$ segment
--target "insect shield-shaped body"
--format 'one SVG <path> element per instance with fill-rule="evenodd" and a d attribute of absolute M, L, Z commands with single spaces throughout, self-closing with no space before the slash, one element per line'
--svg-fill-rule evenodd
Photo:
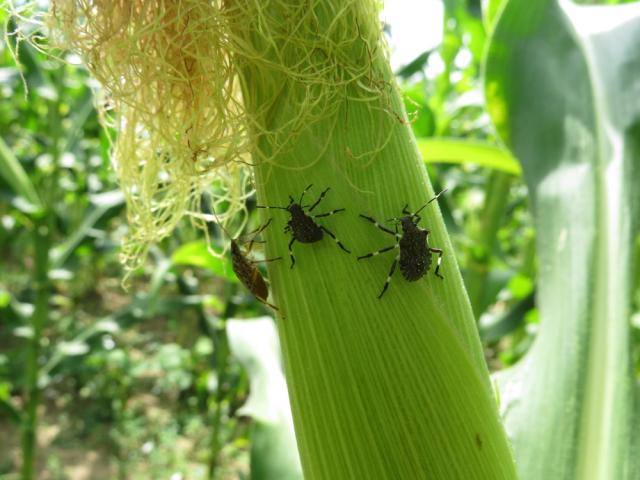
<path fill-rule="evenodd" d="M 416 281 L 423 277 L 428 271 L 430 267 L 432 258 L 432 251 L 428 244 L 428 239 L 429 231 L 418 227 L 411 217 L 402 217 L 400 221 L 403 231 L 399 241 L 399 262 L 400 270 L 404 278 L 409 281 Z M 438 273 L 439 264 L 437 265 L 435 275 L 440 276 Z"/>
<path fill-rule="evenodd" d="M 382 290 L 378 296 L 379 300 L 383 296 L 387 289 L 397 265 L 399 263 L 402 276 L 409 281 L 417 281 L 429 271 L 434 253 L 440 255 L 434 272 L 437 277 L 443 278 L 439 271 L 443 253 L 441 249 L 430 247 L 428 240 L 429 230 L 423 229 L 417 226 L 421 219 L 418 213 L 447 190 L 443 190 L 413 214 L 407 210 L 408 204 L 404 207 L 402 212 L 405 216 L 388 220 L 396 222 L 395 232 L 379 224 L 375 219 L 364 215 L 359 215 L 372 223 L 380 230 L 393 236 L 396 240 L 395 244 L 357 258 L 359 260 L 372 257 L 395 249 L 399 250 L 393 262 L 389 273 Z M 402 229 L 402 233 L 398 233 L 398 223 Z"/>
<path fill-rule="evenodd" d="M 330 216 L 345 210 L 344 208 L 336 209 L 325 213 L 313 215 L 312 212 L 325 196 L 330 189 L 328 188 L 322 192 L 317 200 L 310 206 L 306 206 L 302 203 L 305 193 L 313 186 L 311 184 L 303 190 L 298 203 L 290 196 L 290 202 L 286 207 L 270 206 L 258 206 L 257 208 L 277 209 L 289 211 L 290 218 L 284 230 L 285 233 L 290 233 L 292 237 L 288 245 L 288 249 L 291 260 L 291 269 L 295 263 L 295 258 L 293 254 L 292 247 L 295 241 L 302 243 L 314 243 L 320 241 L 323 237 L 325 233 L 331 237 L 341 249 L 348 253 L 350 253 L 333 233 L 325 227 L 317 223 L 314 219 Z"/>
<path fill-rule="evenodd" d="M 306 213 L 300 204 L 293 203 L 287 208 L 291 216 L 285 228 L 285 233 L 292 233 L 293 239 L 303 243 L 314 243 L 321 240 L 323 237 L 324 233 L 321 227 Z"/>
<path fill-rule="evenodd" d="M 261 273 L 253 261 L 249 260 L 242 251 L 237 242 L 232 239 L 230 243 L 231 249 L 232 269 L 242 284 L 261 302 L 277 310 L 277 307 L 269 303 L 267 300 L 269 294 L 267 285 Z"/>
<path fill-rule="evenodd" d="M 232 264 L 232 268 L 241 283 L 255 296 L 257 300 L 277 311 L 278 307 L 268 302 L 269 291 L 266 283 L 261 273 L 256 264 L 262 262 L 269 262 L 281 259 L 281 257 L 256 261 L 248 258 L 247 256 L 251 251 L 253 244 L 257 242 L 255 239 L 257 235 L 267 228 L 271 221 L 270 219 L 253 233 L 253 237 L 249 243 L 249 247 L 246 254 L 238 244 L 238 239 L 233 239 L 222 225 L 218 221 L 218 224 L 222 229 L 230 240 L 230 247 Z"/>

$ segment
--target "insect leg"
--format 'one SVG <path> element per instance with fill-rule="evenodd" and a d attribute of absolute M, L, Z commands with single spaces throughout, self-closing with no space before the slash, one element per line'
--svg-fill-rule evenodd
<path fill-rule="evenodd" d="M 326 233 L 333 238 L 339 247 L 343 250 L 348 253 L 352 253 L 349 250 L 345 248 L 343 244 L 339 241 L 335 235 L 323 226 L 320 226 L 321 229 Z"/>
<path fill-rule="evenodd" d="M 330 216 L 337 213 L 344 211 L 346 210 L 344 208 L 340 208 L 340 209 L 333 210 L 329 212 L 321 214 L 310 216 L 313 218 L 317 218 Z"/>
<path fill-rule="evenodd" d="M 276 258 L 257 260 L 250 260 L 251 262 L 255 264 L 258 263 L 266 263 L 282 259 L 282 257 L 274 257 Z"/>
<path fill-rule="evenodd" d="M 442 249 L 434 248 L 429 248 L 430 251 L 434 253 L 438 254 L 439 258 L 434 272 L 436 276 L 442 279 L 444 279 L 444 277 L 443 276 L 439 274 L 439 270 L 441 263 L 443 255 L 443 251 Z"/>
<path fill-rule="evenodd" d="M 291 264 L 290 268 L 292 269 L 295 263 L 295 258 L 293 254 L 292 247 L 292 246 L 295 241 L 295 237 L 292 237 L 292 238 L 288 246 L 288 249 L 291 260 Z"/>
<path fill-rule="evenodd" d="M 374 219 L 370 217 L 360 214 L 360 218 L 361 217 L 367 220 L 372 223 L 378 228 L 383 231 L 392 235 L 396 236 L 396 232 L 392 231 L 381 225 Z"/>
<path fill-rule="evenodd" d="M 398 254 L 394 260 L 393 262 L 389 273 L 382 290 L 380 294 L 376 297 L 380 300 L 383 295 L 387 289 L 391 280 L 392 276 L 394 272 L 400 256 Z"/>
<path fill-rule="evenodd" d="M 331 188 L 327 188 L 321 193 L 319 197 L 313 205 L 309 208 L 309 212 L 310 212 L 319 204 L 326 194 L 330 189 Z"/>
<path fill-rule="evenodd" d="M 269 218 L 267 222 L 260 226 L 256 229 L 243 235 L 243 237 L 248 237 L 246 236 L 252 235 L 256 236 L 269 226 L 273 218 Z"/>
<path fill-rule="evenodd" d="M 255 297 L 256 299 L 265 305 L 271 308 L 276 311 L 279 311 L 278 307 L 270 303 L 265 299 L 257 297 Z"/>
<path fill-rule="evenodd" d="M 268 227 L 272 220 L 272 218 L 269 218 L 267 222 L 253 232 L 249 233 L 250 234 L 248 235 L 253 234 L 253 236 L 249 244 L 248 249 L 249 253 L 252 249 L 254 243 L 263 243 L 255 240 L 257 236 L 258 235 Z"/>
<path fill-rule="evenodd" d="M 358 260 L 366 258 L 368 258 L 379 255 L 381 253 L 383 253 L 399 247 L 399 244 L 395 244 L 393 245 L 374 252 L 369 253 L 359 257 L 357 257 Z"/>
<path fill-rule="evenodd" d="M 406 204 L 403 208 L 402 213 L 411 216 L 413 220 L 413 222 L 417 224 L 421 221 L 421 217 L 417 214 L 420 211 L 424 208 L 424 206 L 419 209 L 417 213 L 411 213 L 408 209 L 408 204 Z"/>

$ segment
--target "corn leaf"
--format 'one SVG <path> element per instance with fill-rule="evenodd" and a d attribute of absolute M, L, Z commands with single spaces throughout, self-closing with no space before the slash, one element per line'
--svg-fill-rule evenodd
<path fill-rule="evenodd" d="M 422 138 L 417 140 L 419 151 L 426 163 L 476 164 L 481 167 L 492 169 L 516 175 L 521 175 L 521 169 L 519 164 L 507 150 L 483 142 L 446 138 Z"/>
<path fill-rule="evenodd" d="M 174 251 L 171 260 L 174 265 L 184 265 L 204 268 L 208 270 L 212 273 L 234 283 L 238 282 L 237 277 L 233 271 L 231 263 L 228 257 L 230 255 L 225 255 L 221 247 L 213 246 L 210 248 L 220 256 L 212 256 L 205 241 L 194 241 L 185 244 Z"/>
<path fill-rule="evenodd" d="M 17 195 L 22 196 L 33 208 L 38 209 L 44 208 L 34 186 L 20 163 L 2 137 L 0 137 L 0 174 Z"/>
<path fill-rule="evenodd" d="M 530 352 L 518 365 L 498 376 L 501 392 L 501 410 L 513 444 L 521 479 L 639 479 L 638 463 L 636 394 L 630 354 L 630 331 L 633 241 L 638 233 L 638 188 L 640 169 L 640 3 L 605 7 L 582 7 L 554 0 L 510 0 L 499 11 L 486 61 L 486 94 L 491 116 L 502 138 L 520 161 L 535 212 L 540 267 L 537 298 L 541 321 L 539 333 Z"/>
<path fill-rule="evenodd" d="M 227 332 L 232 353 L 246 369 L 250 380 L 251 392 L 249 398 L 237 413 L 253 417 L 254 423 L 251 439 L 251 480 L 292 480 L 303 479 L 296 443 L 287 389 L 280 359 L 280 348 L 274 322 L 269 316 L 248 320 L 229 319 L 227 323 Z"/>

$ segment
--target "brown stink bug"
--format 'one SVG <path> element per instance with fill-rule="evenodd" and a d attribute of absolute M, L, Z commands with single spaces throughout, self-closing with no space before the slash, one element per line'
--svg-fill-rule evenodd
<path fill-rule="evenodd" d="M 249 242 L 249 246 L 245 252 L 239 245 L 239 237 L 234 239 L 221 224 L 218 220 L 218 224 L 230 240 L 230 251 L 232 264 L 232 268 L 239 280 L 254 296 L 259 301 L 277 311 L 277 307 L 268 301 L 269 291 L 265 280 L 256 264 L 269 262 L 281 259 L 281 257 L 261 260 L 252 260 L 248 256 L 252 249 L 254 243 L 258 243 L 256 237 L 270 225 L 272 219 L 269 219 L 266 223 L 253 232 L 246 235 L 254 235 Z"/>
<path fill-rule="evenodd" d="M 285 233 L 291 233 L 292 237 L 288 245 L 288 249 L 291 260 L 291 269 L 295 263 L 295 258 L 293 254 L 292 247 L 295 241 L 302 243 L 314 243 L 320 241 L 323 237 L 325 233 L 333 239 L 339 248 L 348 253 L 350 252 L 331 231 L 322 225 L 318 224 L 315 219 L 323 217 L 327 217 L 344 211 L 346 209 L 342 208 L 319 214 L 312 214 L 313 210 L 322 200 L 330 189 L 330 187 L 322 191 L 318 199 L 311 206 L 302 204 L 305 193 L 313 186 L 311 184 L 303 190 L 298 203 L 289 195 L 289 203 L 286 207 L 278 206 L 257 206 L 257 208 L 286 210 L 290 214 L 290 218 L 284 230 Z"/>
<path fill-rule="evenodd" d="M 443 253 L 441 249 L 431 247 L 428 240 L 429 230 L 420 228 L 418 224 L 421 219 L 419 212 L 445 192 L 446 188 L 420 208 L 414 213 L 410 212 L 406 204 L 402 211 L 405 216 L 398 218 L 393 218 L 389 220 L 395 222 L 395 232 L 379 224 L 375 219 L 361 214 L 360 216 L 372 223 L 380 230 L 393 236 L 396 240 L 393 245 L 358 257 L 358 260 L 372 257 L 391 250 L 398 249 L 397 253 L 378 299 L 382 297 L 387 289 L 397 265 L 399 263 L 402 276 L 409 281 L 416 281 L 423 277 L 430 269 L 434 252 L 439 257 L 433 274 L 442 279 L 439 271 Z M 402 229 L 402 233 L 398 233 L 398 224 Z"/>

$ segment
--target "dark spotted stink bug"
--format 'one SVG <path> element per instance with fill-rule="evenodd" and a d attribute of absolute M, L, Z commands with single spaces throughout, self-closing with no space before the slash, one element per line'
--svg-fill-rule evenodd
<path fill-rule="evenodd" d="M 388 219 L 395 222 L 395 232 L 379 224 L 375 219 L 361 214 L 360 216 L 372 223 L 380 230 L 393 236 L 396 240 L 396 244 L 359 257 L 358 260 L 369 258 L 394 249 L 400 249 L 393 262 L 388 276 L 378 297 L 379 300 L 388 288 L 392 276 L 398 263 L 403 277 L 409 281 L 417 281 L 430 270 L 433 253 L 439 255 L 434 274 L 443 280 L 444 276 L 438 274 L 443 254 L 441 249 L 430 247 L 428 240 L 429 230 L 420 228 L 418 224 L 421 219 L 419 212 L 445 192 L 446 188 L 438 194 L 414 213 L 408 211 L 408 203 L 401 212 L 406 215 L 399 218 Z M 398 233 L 398 225 L 402 226 L 402 233 Z"/>
<path fill-rule="evenodd" d="M 328 234 L 344 252 L 350 253 L 333 233 L 323 226 L 316 223 L 315 219 L 330 216 L 345 210 L 344 208 L 336 209 L 322 214 L 312 215 L 311 213 L 326 195 L 330 188 L 325 189 L 320 195 L 318 199 L 310 206 L 301 204 L 305 194 L 313 185 L 309 185 L 303 191 L 297 204 L 293 198 L 289 196 L 290 201 L 286 207 L 270 206 L 257 206 L 257 208 L 276 209 L 285 210 L 289 212 L 290 218 L 284 230 L 285 233 L 291 233 L 292 237 L 288 245 L 288 249 L 291 260 L 291 269 L 295 263 L 295 258 L 293 254 L 292 247 L 295 241 L 302 243 L 314 243 L 320 241 L 323 237 L 324 233 Z"/>

